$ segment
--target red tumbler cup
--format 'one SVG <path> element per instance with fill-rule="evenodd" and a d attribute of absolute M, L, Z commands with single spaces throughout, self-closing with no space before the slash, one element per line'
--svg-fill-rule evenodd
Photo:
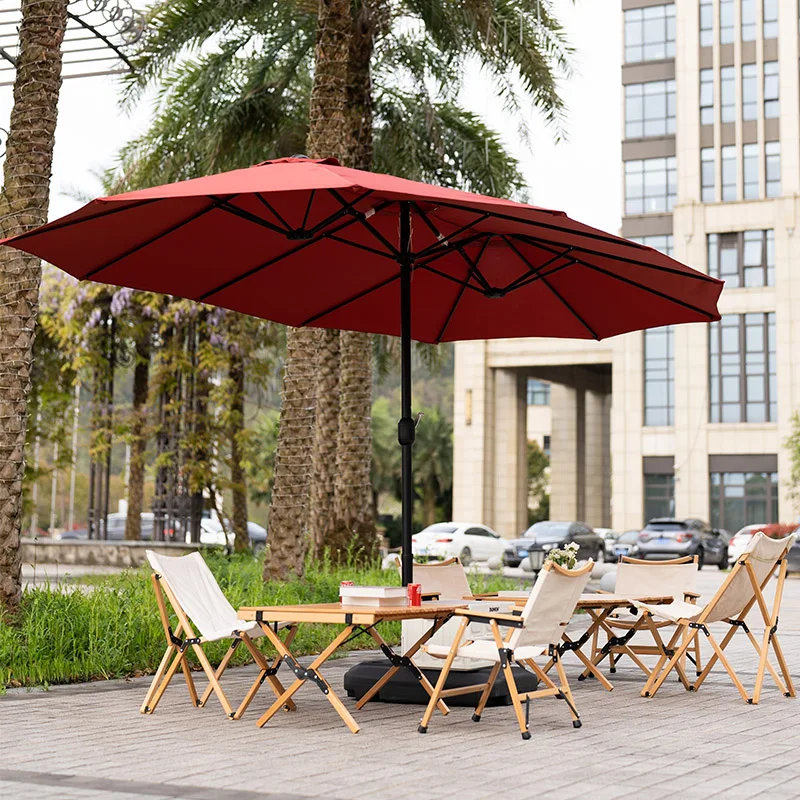
<path fill-rule="evenodd" d="M 421 584 L 417 583 L 411 583 L 413 584 L 408 584 L 407 589 L 408 604 L 411 606 L 421 606 L 421 601 L 422 595 L 421 588 Z"/>

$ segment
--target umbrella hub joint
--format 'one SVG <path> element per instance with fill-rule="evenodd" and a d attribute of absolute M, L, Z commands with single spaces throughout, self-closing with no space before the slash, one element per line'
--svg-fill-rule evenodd
<path fill-rule="evenodd" d="M 296 230 L 291 230 L 286 233 L 286 238 L 291 241 L 306 240 L 311 239 L 314 235 L 312 231 L 307 230 L 303 229 L 294 229 Z"/>
<path fill-rule="evenodd" d="M 506 296 L 507 290 L 497 287 L 492 287 L 484 290 L 484 296 L 490 299 L 500 299 Z"/>
<path fill-rule="evenodd" d="M 409 446 L 413 444 L 415 440 L 415 430 L 416 424 L 414 419 L 410 417 L 402 417 L 398 423 L 398 441 L 401 446 Z"/>

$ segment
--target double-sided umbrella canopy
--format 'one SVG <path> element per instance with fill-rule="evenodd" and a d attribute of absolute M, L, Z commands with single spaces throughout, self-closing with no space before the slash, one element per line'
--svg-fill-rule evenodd
<path fill-rule="evenodd" d="M 561 212 L 339 166 L 335 159 L 288 158 L 265 162 L 254 167 L 95 200 L 68 216 L 3 242 L 42 258 L 79 278 L 179 296 L 294 326 L 310 326 L 402 336 L 402 413 L 397 432 L 402 451 L 402 560 L 404 584 L 411 581 L 412 449 L 414 430 L 411 406 L 410 343 L 517 337 L 601 338 L 667 324 L 718 320 L 717 301 L 723 284 L 656 251 L 576 222 Z"/>

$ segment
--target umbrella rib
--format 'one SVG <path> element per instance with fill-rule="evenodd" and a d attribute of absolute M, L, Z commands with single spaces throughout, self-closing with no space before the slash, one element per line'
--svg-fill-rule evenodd
<path fill-rule="evenodd" d="M 442 327 L 436 340 L 437 344 L 441 342 L 446 331 L 465 292 L 469 281 L 472 276 L 473 272 L 477 270 L 477 266 L 489 243 L 487 238 L 473 266 L 467 276 L 467 281 L 461 287 Z"/>
<path fill-rule="evenodd" d="M 395 258 L 400 255 L 399 250 L 370 223 L 367 216 L 363 213 L 357 212 L 352 208 L 346 208 L 346 202 L 337 191 L 333 189 L 329 189 L 329 193 L 344 207 L 347 213 L 351 213 L 356 216 L 361 224 L 382 244 L 386 247 L 390 255 Z"/>
<path fill-rule="evenodd" d="M 194 213 L 189 217 L 171 226 L 166 230 L 140 243 L 105 263 L 88 271 L 81 279 L 93 279 L 96 275 L 109 267 L 142 250 L 164 237 L 170 234 L 201 217 L 210 211 L 218 207 L 216 201 L 209 206 Z"/>
<path fill-rule="evenodd" d="M 310 193 L 308 202 L 305 211 L 303 219 L 301 226 L 301 229 L 305 229 L 316 193 L 316 189 L 312 189 Z"/>
<path fill-rule="evenodd" d="M 123 205 L 115 204 L 93 215 L 72 220 L 55 221 L 47 225 L 46 233 L 62 229 L 74 225 L 86 223 L 100 218 L 147 205 L 155 202 L 162 198 L 151 198 L 136 203 Z M 12 237 L 17 241 L 31 236 L 35 234 L 40 234 L 44 232 L 41 227 L 37 227 Z"/>
<path fill-rule="evenodd" d="M 227 289 L 239 282 L 248 278 L 260 271 L 269 267 L 280 261 L 297 253 L 311 245 L 319 242 L 333 234 L 340 231 L 356 222 L 357 218 L 350 218 L 342 223 L 334 230 L 318 237 L 305 240 L 295 247 L 288 251 L 272 258 L 231 279 L 220 285 L 203 293 L 194 299 L 199 302 L 204 302 L 211 296 Z"/>
<path fill-rule="evenodd" d="M 571 247 L 562 252 L 554 256 L 535 269 L 528 260 L 508 237 L 502 236 L 507 245 L 522 261 L 528 269 L 530 273 L 521 276 L 513 281 L 501 290 L 505 293 L 513 291 L 521 285 L 525 285 L 528 278 L 544 270 L 559 260 L 560 258 L 565 257 L 571 252 Z"/>
<path fill-rule="evenodd" d="M 542 280 L 544 284 L 591 335 L 595 340 L 599 341 L 601 338 L 597 333 L 576 310 L 547 279 L 547 276 L 542 276 Z"/>
<path fill-rule="evenodd" d="M 260 192 L 256 192 L 255 195 L 260 202 L 275 216 L 287 231 L 291 231 L 291 227 L 283 217 L 263 196 Z"/>
<path fill-rule="evenodd" d="M 352 296 L 316 314 L 300 323 L 299 327 L 303 327 L 311 325 L 326 316 L 337 311 L 346 306 L 364 297 L 369 294 L 386 286 L 400 278 L 400 272 L 367 289 L 363 290 Z"/>
<path fill-rule="evenodd" d="M 577 245 L 571 245 L 571 249 L 587 254 L 607 258 L 612 258 L 617 261 L 640 267 L 659 271 L 683 277 L 715 283 L 717 279 L 695 270 L 688 272 L 666 266 L 654 264 L 622 256 L 612 255 Z M 509 234 L 509 238 L 517 239 L 540 246 L 554 246 L 555 243 L 548 239 L 532 236 L 528 234 Z M 625 240 L 620 239 L 615 243 L 624 243 Z"/>
<path fill-rule="evenodd" d="M 327 234 L 327 238 L 341 243 L 350 246 L 357 248 L 389 260 L 396 261 L 394 257 L 384 251 L 379 250 L 375 248 L 340 237 L 334 234 Z"/>
<path fill-rule="evenodd" d="M 536 273 L 514 287 L 513 291 L 518 291 L 518 290 L 541 280 L 552 276 L 563 270 L 575 265 L 580 262 L 573 258 L 567 262 L 552 269 L 547 274 Z"/>
<path fill-rule="evenodd" d="M 486 296 L 483 290 L 477 287 L 472 285 L 466 281 L 461 280 L 441 271 L 431 267 L 427 264 L 415 264 L 413 267 L 413 271 L 422 270 L 430 272 L 440 277 L 455 283 L 466 288 L 476 292 L 482 296 Z"/>
<path fill-rule="evenodd" d="M 293 231 L 279 227 L 248 211 L 231 204 L 228 200 L 224 200 L 214 196 L 211 196 L 214 201 L 219 204 L 220 209 L 276 233 L 287 235 Z"/>
<path fill-rule="evenodd" d="M 373 190 L 367 190 L 360 196 L 349 202 L 340 197 L 335 198 L 342 204 L 342 208 L 337 210 L 319 223 L 311 228 L 307 232 L 313 236 L 329 224 L 336 221 L 348 213 L 352 212 L 355 219 L 358 219 L 358 215 L 362 212 L 356 212 L 354 207 L 364 199 L 372 194 Z M 374 209 L 373 213 L 384 209 L 393 203 L 392 201 L 386 200 Z M 328 190 L 330 194 L 334 190 Z"/>
<path fill-rule="evenodd" d="M 452 233 L 446 236 L 433 229 L 441 239 L 425 248 L 414 256 L 417 260 L 427 256 L 435 252 L 437 248 L 442 247 L 444 251 L 441 255 L 445 255 L 450 248 L 457 245 L 451 243 L 452 239 L 471 229 L 489 217 L 488 213 L 481 213 L 478 218 L 456 230 Z M 469 241 L 471 241 L 482 236 L 487 235 L 487 232 L 480 232 L 473 237 L 469 237 Z M 427 222 L 427 218 L 423 211 L 417 207 L 420 214 L 430 227 L 432 223 Z M 464 207 L 458 209 L 473 213 L 478 213 L 471 209 Z M 462 246 L 468 242 L 465 241 L 456 243 Z"/>

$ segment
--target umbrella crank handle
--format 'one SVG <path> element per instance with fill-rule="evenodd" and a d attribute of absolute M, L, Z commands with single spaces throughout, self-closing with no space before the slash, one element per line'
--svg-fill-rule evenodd
<path fill-rule="evenodd" d="M 424 412 L 420 411 L 421 412 L 418 412 L 414 420 L 414 428 L 416 429 L 420 422 L 424 416 Z"/>
<path fill-rule="evenodd" d="M 415 433 L 416 427 L 424 415 L 423 412 L 418 412 L 415 418 L 407 417 L 401 418 L 398 424 L 398 440 L 401 445 L 405 446 L 413 444 L 415 437 Z"/>

